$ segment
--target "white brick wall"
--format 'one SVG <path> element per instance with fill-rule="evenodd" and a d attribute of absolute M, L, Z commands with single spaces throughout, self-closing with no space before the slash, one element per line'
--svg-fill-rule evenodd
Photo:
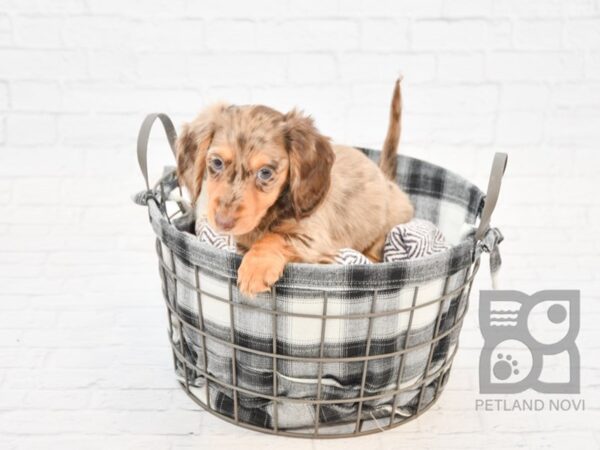
<path fill-rule="evenodd" d="M 478 413 L 473 410 L 477 389 L 477 355 L 482 342 L 477 326 L 476 290 L 450 383 L 438 406 L 421 419 L 397 431 L 354 441 L 312 443 L 314 447 L 501 448 L 598 448 L 600 444 L 599 348 L 600 294 L 598 223 L 600 219 L 597 178 L 600 174 L 600 0 L 423 0 L 397 1 L 263 0 L 256 1 L 128 0 L 0 0 L 0 449 L 69 448 L 115 448 L 172 449 L 278 445 L 284 441 L 237 429 L 197 410 L 178 388 L 172 374 L 151 234 L 145 211 L 131 204 L 129 195 L 143 187 L 134 156 L 135 135 L 145 113 L 157 110 L 169 113 L 178 123 L 189 118 L 207 102 L 219 98 L 241 103 L 258 102 L 285 109 L 298 105 L 314 116 L 323 132 L 342 142 L 378 146 L 384 137 L 391 83 L 399 71 L 404 74 L 405 113 L 401 152 L 446 166 L 484 186 L 494 151 L 506 151 L 511 155 L 495 222 L 504 231 L 502 286 L 531 292 L 545 288 L 581 288 L 583 315 L 579 342 L 586 413 L 556 414 Z M 163 137 L 154 139 L 150 163 L 154 176 L 170 158 Z M 482 269 L 478 286 L 489 288 L 489 276 Z M 301 448 L 305 442 L 286 441 L 284 445 Z"/>

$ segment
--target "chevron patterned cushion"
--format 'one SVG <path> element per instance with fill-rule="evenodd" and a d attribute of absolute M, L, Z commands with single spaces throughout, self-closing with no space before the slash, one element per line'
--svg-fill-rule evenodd
<path fill-rule="evenodd" d="M 431 222 L 421 219 L 414 219 L 407 223 L 398 225 L 391 230 L 386 239 L 383 258 L 383 262 L 390 262 L 418 258 L 447 250 L 450 246 L 438 228 Z M 205 217 L 196 220 L 195 231 L 200 241 L 215 247 L 233 252 L 237 251 L 236 245 L 232 236 L 220 234 L 209 225 Z M 366 256 L 356 250 L 349 248 L 342 248 L 335 257 L 335 263 L 344 265 L 367 264 L 373 264 Z"/>
<path fill-rule="evenodd" d="M 373 264 L 365 255 L 361 253 L 356 250 L 349 248 L 344 248 L 339 250 L 338 254 L 334 258 L 335 263 L 344 265 L 363 264 Z"/>
<path fill-rule="evenodd" d="M 236 252 L 237 250 L 235 242 L 232 235 L 220 234 L 213 229 L 208 223 L 206 217 L 201 217 L 196 220 L 195 229 L 195 233 L 200 241 L 220 249 Z"/>
<path fill-rule="evenodd" d="M 432 223 L 426 220 L 420 219 L 414 219 L 407 223 L 398 225 L 391 230 L 386 239 L 384 247 L 384 262 L 390 262 L 418 258 L 441 252 L 450 248 L 444 237 L 437 227 Z"/>

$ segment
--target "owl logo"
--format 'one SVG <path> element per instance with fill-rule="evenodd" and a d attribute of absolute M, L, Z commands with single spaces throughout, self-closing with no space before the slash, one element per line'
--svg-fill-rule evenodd
<path fill-rule="evenodd" d="M 580 321 L 580 292 L 576 290 L 547 290 L 528 295 L 518 291 L 506 290 L 485 290 L 480 292 L 479 322 L 484 341 L 480 357 L 479 370 L 480 392 L 484 394 L 512 394 L 522 392 L 530 388 L 542 393 L 576 394 L 580 392 L 580 356 L 575 341 L 579 331 Z"/>

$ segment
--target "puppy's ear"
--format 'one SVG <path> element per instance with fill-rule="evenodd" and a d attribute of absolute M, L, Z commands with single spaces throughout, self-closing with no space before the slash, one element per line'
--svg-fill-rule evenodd
<path fill-rule="evenodd" d="M 192 204 L 195 203 L 200 194 L 206 165 L 206 153 L 211 143 L 217 127 L 217 121 L 220 114 L 225 110 L 227 106 L 223 104 L 217 104 L 208 108 L 199 114 L 192 122 L 184 124 L 176 143 L 177 174 L 180 184 L 183 184 L 188 190 L 191 196 Z"/>
<path fill-rule="evenodd" d="M 289 185 L 292 207 L 297 219 L 310 215 L 316 207 L 320 205 L 331 184 L 331 178 L 330 173 L 335 157 L 334 153 L 328 138 L 320 134 L 314 125 L 313 120 L 294 110 L 284 116 L 283 129 L 285 145 L 289 155 L 290 164 L 289 175 Z"/>

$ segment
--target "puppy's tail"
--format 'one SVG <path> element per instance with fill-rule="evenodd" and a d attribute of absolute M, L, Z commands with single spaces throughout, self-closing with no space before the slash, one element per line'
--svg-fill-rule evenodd
<path fill-rule="evenodd" d="M 394 181 L 396 177 L 397 163 L 397 152 L 401 130 L 402 99 L 401 94 L 400 83 L 403 77 L 400 77 L 396 80 L 390 107 L 390 113 L 388 129 L 380 158 L 380 168 L 387 178 Z"/>

